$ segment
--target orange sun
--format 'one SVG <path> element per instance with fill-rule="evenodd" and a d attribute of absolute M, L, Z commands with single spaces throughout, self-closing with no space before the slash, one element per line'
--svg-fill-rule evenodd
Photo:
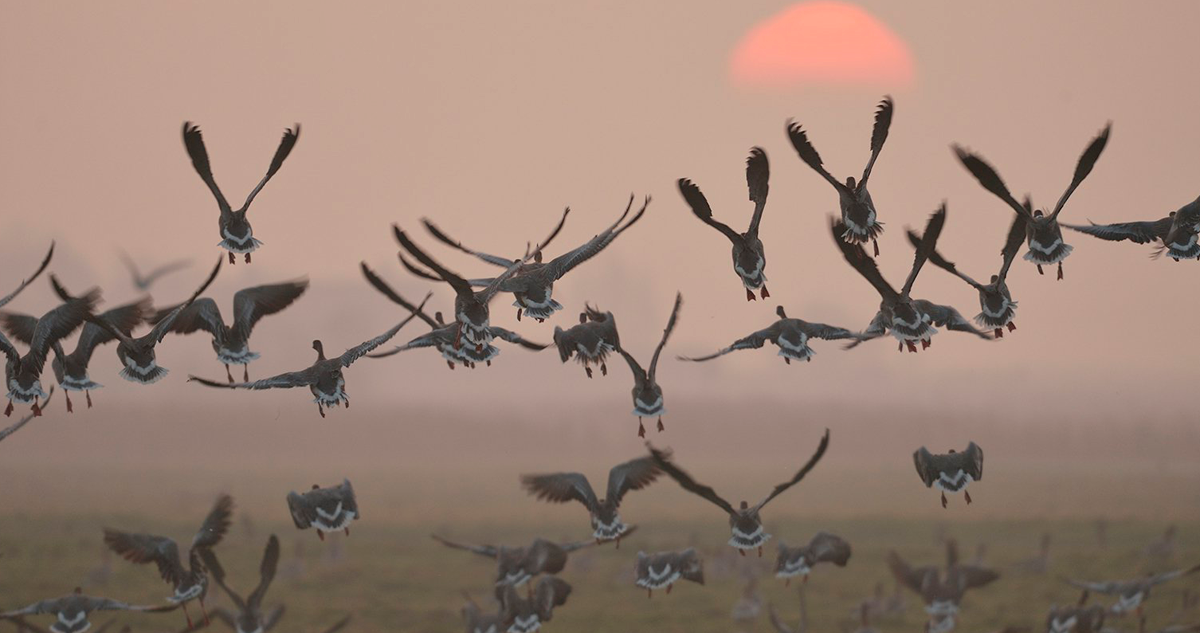
<path fill-rule="evenodd" d="M 842 86 L 902 87 L 911 84 L 914 76 L 913 62 L 907 46 L 891 29 L 861 7 L 851 4 L 829 0 L 798 3 L 758 24 L 738 43 L 731 57 L 730 70 L 733 83 L 741 87 L 774 89 L 813 85 Z"/>

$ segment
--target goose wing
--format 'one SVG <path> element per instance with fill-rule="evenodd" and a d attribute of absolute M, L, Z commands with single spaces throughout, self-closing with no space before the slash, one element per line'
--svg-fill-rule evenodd
<path fill-rule="evenodd" d="M 953 150 L 960 161 L 984 188 L 998 197 L 1012 208 L 1017 214 L 1022 216 L 1028 221 L 1033 222 L 1033 217 L 1031 212 L 1016 201 L 1003 181 L 993 167 L 976 154 L 969 152 L 960 146 L 954 145 Z"/>
<path fill-rule="evenodd" d="M 272 533 L 268 540 L 260 566 L 260 582 L 247 598 L 247 606 L 251 609 L 258 609 L 261 605 L 267 591 L 276 574 L 280 553 L 280 546 L 278 538 Z"/>
<path fill-rule="evenodd" d="M 488 545 L 466 545 L 451 541 L 437 535 L 431 535 L 431 538 L 445 546 L 470 552 L 493 559 L 497 558 L 499 554 L 498 548 Z"/>
<path fill-rule="evenodd" d="M 262 317 L 277 313 L 294 303 L 308 288 L 308 281 L 304 279 L 289 282 L 251 287 L 239 291 L 235 294 L 233 305 L 234 310 L 233 329 L 243 337 L 248 338 L 253 328 Z"/>
<path fill-rule="evenodd" d="M 233 507 L 233 498 L 223 494 L 217 500 L 194 537 L 191 544 L 191 549 L 215 547 L 220 542 L 230 527 Z"/>
<path fill-rule="evenodd" d="M 170 538 L 152 535 L 128 533 L 106 528 L 104 532 L 104 541 L 110 550 L 129 561 L 140 564 L 155 563 L 163 580 L 174 585 L 184 578 L 188 572 L 183 565 L 177 543 Z"/>
<path fill-rule="evenodd" d="M 937 211 L 928 220 L 920 242 L 921 246 L 916 249 L 913 265 L 902 289 L 901 294 L 906 297 L 910 295 L 912 287 L 922 267 L 936 248 L 936 244 L 944 225 L 947 211 L 944 201 Z"/>
<path fill-rule="evenodd" d="M 756 146 L 751 151 L 746 163 L 746 175 L 749 199 L 756 204 L 754 210 L 747 234 L 751 241 L 757 238 L 769 191 L 769 179 L 770 173 L 768 160 L 764 150 Z"/>
<path fill-rule="evenodd" d="M 52 242 L 49 250 L 36 271 L 32 275 L 21 282 L 15 290 L 0 299 L 0 307 L 2 307 L 10 302 L 35 280 L 39 277 L 42 272 L 46 269 L 52 258 L 54 252 L 55 244 L 56 243 Z"/>
<path fill-rule="evenodd" d="M 628 492 L 645 488 L 655 481 L 663 472 L 652 457 L 640 457 L 620 464 L 610 469 L 607 486 L 606 499 L 616 507 Z"/>
<path fill-rule="evenodd" d="M 1107 224 L 1097 224 L 1091 221 L 1089 225 L 1062 224 L 1064 227 L 1108 241 L 1122 241 L 1126 240 L 1139 244 L 1147 244 L 1165 237 L 1172 227 L 1173 222 L 1172 218 L 1168 217 L 1155 221 L 1143 221 Z"/>
<path fill-rule="evenodd" d="M 200 129 L 193 123 L 185 121 L 183 125 L 183 138 L 186 150 L 196 171 L 210 190 L 218 202 L 220 212 L 224 215 L 232 213 L 231 207 L 215 182 L 211 169 L 209 159 Z"/>
<path fill-rule="evenodd" d="M 707 500 L 720 508 L 733 517 L 737 514 L 731 504 L 716 494 L 711 487 L 698 483 L 687 473 L 675 465 L 671 460 L 671 452 L 649 447 L 650 453 L 658 468 L 677 482 L 682 488 Z"/>
<path fill-rule="evenodd" d="M 713 216 L 712 210 L 706 198 L 698 186 L 688 179 L 678 179 L 677 185 L 682 195 L 696 217 L 723 234 L 734 244 L 739 244 L 743 241 L 741 236 L 727 225 L 717 220 Z"/>
<path fill-rule="evenodd" d="M 559 279 L 572 269 L 594 257 L 603 250 L 622 233 L 642 218 L 651 200 L 651 196 L 646 196 L 642 206 L 636 214 L 622 226 L 621 223 L 630 211 L 634 198 L 631 193 L 630 201 L 625 211 L 615 223 L 580 247 L 559 256 L 547 263 L 545 270 L 550 280 L 555 280 Z M 548 240 L 540 246 L 543 249 Z"/>
<path fill-rule="evenodd" d="M 700 357 L 677 356 L 678 360 L 701 362 L 717 358 L 734 351 L 749 349 L 757 349 L 763 347 L 767 341 L 775 340 L 778 336 L 780 329 L 779 321 L 767 328 L 754 332 L 749 335 L 737 340 L 730 345 L 712 354 Z"/>
<path fill-rule="evenodd" d="M 778 485 L 761 501 L 754 508 L 755 512 L 759 511 L 769 502 L 780 494 L 796 484 L 804 478 L 816 465 L 824 455 L 828 447 L 830 434 L 827 428 L 815 452 L 799 471 L 789 480 Z"/>
<path fill-rule="evenodd" d="M 1107 143 L 1111 129 L 1111 122 L 1109 122 L 1085 150 L 1079 159 L 1071 182 L 1058 201 L 1053 211 L 1049 216 L 1051 221 L 1055 220 L 1074 191 L 1090 173 Z"/>
<path fill-rule="evenodd" d="M 285 129 L 283 136 L 266 174 L 247 197 L 243 206 L 243 210 L 247 209 L 255 197 L 279 169 L 294 147 L 300 134 L 300 124 L 296 123 L 294 128 Z"/>
<path fill-rule="evenodd" d="M 650 381 L 655 383 L 656 369 L 661 353 L 677 323 L 677 318 L 681 307 L 682 301 L 681 293 L 677 293 L 673 308 L 667 324 L 663 332 L 663 336 L 655 350 L 647 374 Z"/>
<path fill-rule="evenodd" d="M 853 195 L 852 191 L 844 184 L 835 179 L 824 167 L 820 156 L 807 137 L 807 133 L 800 124 L 788 120 L 786 128 L 789 139 L 802 161 L 824 178 L 841 193 L 848 195 Z"/>
<path fill-rule="evenodd" d="M 544 474 L 534 475 L 522 475 L 520 479 L 522 486 L 529 494 L 534 495 L 536 499 L 553 503 L 565 503 L 573 500 L 580 502 L 590 510 L 595 511 L 598 507 L 599 503 L 589 482 L 585 476 L 576 472 Z"/>
<path fill-rule="evenodd" d="M 878 105 L 874 117 L 874 125 L 871 140 L 871 154 L 858 186 L 860 190 L 865 188 L 873 167 L 883 147 L 889 132 L 894 110 L 894 104 L 891 96 L 885 96 Z"/>
<path fill-rule="evenodd" d="M 348 367 L 355 361 L 376 348 L 390 340 L 401 329 L 417 315 L 414 313 L 407 317 L 395 326 L 384 333 L 361 344 L 345 351 L 338 359 L 340 363 L 343 367 Z M 426 296 L 426 302 L 432 294 Z M 423 307 L 424 302 L 418 307 Z"/>

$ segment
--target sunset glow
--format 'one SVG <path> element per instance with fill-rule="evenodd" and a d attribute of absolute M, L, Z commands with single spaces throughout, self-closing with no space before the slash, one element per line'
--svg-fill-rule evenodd
<path fill-rule="evenodd" d="M 798 3 L 763 21 L 750 30 L 737 45 L 731 57 L 730 66 L 731 79 L 735 85 L 746 88 L 789 88 L 810 85 L 901 87 L 911 84 L 914 77 L 913 61 L 907 46 L 891 29 L 861 7 L 837 1 L 816 1 Z"/>

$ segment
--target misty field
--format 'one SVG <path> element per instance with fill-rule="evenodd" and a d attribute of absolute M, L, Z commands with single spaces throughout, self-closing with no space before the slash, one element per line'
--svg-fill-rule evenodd
<path fill-rule="evenodd" d="M 884 559 L 892 548 L 913 564 L 941 564 L 944 560 L 943 538 L 956 538 L 965 561 L 982 554 L 983 563 L 1001 570 L 1001 580 L 967 595 L 959 629 L 968 633 L 1021 625 L 1041 631 L 1050 605 L 1071 603 L 1080 595 L 1058 578 L 1119 579 L 1200 560 L 1200 523 L 1180 523 L 1175 550 L 1169 561 L 1147 558 L 1145 546 L 1162 537 L 1166 524 L 1126 520 L 1107 523 L 1107 546 L 1099 543 L 1096 520 L 938 522 L 901 519 L 798 520 L 784 516 L 767 523 L 775 538 L 796 545 L 821 529 L 840 534 L 854 545 L 847 568 L 819 567 L 805 586 L 810 631 L 852 631 L 857 625 L 854 608 L 881 583 L 888 595 L 894 587 Z M 237 520 L 218 552 L 234 588 L 247 594 L 258 581 L 258 564 L 269 533 L 280 535 L 283 556 L 264 606 L 287 605 L 276 631 L 317 632 L 351 613 L 351 631 L 462 631 L 463 590 L 489 609 L 494 568 L 488 559 L 445 548 L 428 538 L 428 530 L 397 522 L 373 522 L 366 516 L 347 537 L 332 534 L 325 542 L 278 521 Z M 577 551 L 561 576 L 575 587 L 570 599 L 544 628 L 550 631 L 771 631 L 764 605 L 771 602 L 794 628 L 799 621 L 798 583 L 787 587 L 770 572 L 775 550 L 773 541 L 763 557 L 739 557 L 724 543 L 729 534 L 719 517 L 706 515 L 693 520 L 656 521 L 622 543 L 618 551 L 610 544 Z M 159 602 L 169 593 L 152 566 L 136 566 L 102 554 L 101 526 L 117 523 L 184 539 L 195 528 L 194 521 L 165 522 L 140 516 L 78 515 L 34 518 L 15 513 L 0 518 L 0 591 L 5 609 L 66 593 L 78 584 L 87 592 L 137 603 Z M 682 583 L 668 596 L 658 591 L 652 600 L 633 584 L 633 559 L 638 550 L 674 549 L 692 545 L 703 551 L 706 586 Z M 522 544 L 539 535 L 554 539 L 579 539 L 587 535 L 583 518 L 572 513 L 560 522 L 442 525 L 433 530 L 463 541 Z M 1200 621 L 1200 608 L 1179 614 L 1185 592 L 1200 594 L 1200 576 L 1171 583 L 1156 590 L 1147 607 L 1150 628 L 1180 617 L 1187 622 Z M 918 597 L 904 593 L 905 612 L 872 622 L 881 631 L 920 631 L 926 619 Z M 750 575 L 757 575 L 764 608 L 755 622 L 737 624 L 729 616 Z M 151 615 L 116 615 L 116 622 L 138 631 L 171 631 L 185 628 L 182 612 Z M 1052 536 L 1048 569 L 1043 575 L 1021 570 L 1020 562 L 1034 557 L 1044 532 Z M 230 601 L 214 587 L 208 603 L 228 609 Z M 1109 620 L 1124 630 L 1136 630 L 1134 620 Z M 97 613 L 92 622 L 98 627 L 113 616 Z"/>

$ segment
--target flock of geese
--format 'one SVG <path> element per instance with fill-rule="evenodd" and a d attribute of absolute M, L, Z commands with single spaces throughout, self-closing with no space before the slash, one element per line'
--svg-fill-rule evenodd
<path fill-rule="evenodd" d="M 549 347 L 491 322 L 490 305 L 500 293 L 511 294 L 518 322 L 526 316 L 541 323 L 566 308 L 553 298 L 554 285 L 576 267 L 593 258 L 643 217 L 652 199 L 646 196 L 637 210 L 632 194 L 622 214 L 584 243 L 549 260 L 544 254 L 571 214 L 568 208 L 543 240 L 502 256 L 469 248 L 427 219 L 422 225 L 435 241 L 490 265 L 493 276 L 469 277 L 450 270 L 400 226 L 393 226 L 401 266 L 416 277 L 449 286 L 454 294 L 453 319 L 425 311 L 432 291 L 419 302 L 405 298 L 364 262 L 360 270 L 369 284 L 406 313 L 392 328 L 329 358 L 320 339 L 311 343 L 317 359 L 306 368 L 252 381 L 247 366 L 261 356 L 250 348 L 251 334 L 262 318 L 280 313 L 306 294 L 306 279 L 245 288 L 235 293 L 228 320 L 206 291 L 224 267 L 223 255 L 183 303 L 154 308 L 149 297 L 99 312 L 100 289 L 73 290 L 53 273 L 47 276 L 60 303 L 38 316 L 0 311 L 0 349 L 5 354 L 6 417 L 25 404 L 30 412 L 0 434 L 2 441 L 44 413 L 55 389 L 41 383 L 47 361 L 72 413 L 71 392 L 83 392 L 88 409 L 100 385 L 88 375 L 96 348 L 114 342 L 122 379 L 149 386 L 169 374 L 156 360 L 156 348 L 171 334 L 207 333 L 226 380 L 189 376 L 188 380 L 210 387 L 248 390 L 308 388 L 321 416 L 339 406 L 349 407 L 344 371 L 362 357 L 383 358 L 418 348 L 434 348 L 450 368 L 491 366 L 503 341 L 535 352 Z M 902 352 L 928 348 L 940 328 L 990 340 L 1014 331 L 1017 305 L 1007 282 L 1011 266 L 1025 244 L 1024 259 L 1038 267 L 1056 266 L 1059 280 L 1072 247 L 1064 241 L 1063 227 L 1106 240 L 1159 244 L 1156 251 L 1176 261 L 1200 258 L 1200 198 L 1163 218 L 1102 225 L 1072 225 L 1058 222 L 1067 201 L 1091 172 L 1108 142 L 1111 125 L 1106 125 L 1079 157 L 1071 182 L 1052 208 L 1035 208 L 1029 197 L 1018 203 L 994 168 L 976 154 L 955 145 L 954 153 L 972 177 L 1013 211 L 1013 220 L 1003 239 L 998 269 L 985 284 L 962 272 L 937 249 L 948 211 L 944 203 L 930 216 L 921 233 L 906 233 L 916 253 L 909 273 L 897 290 L 878 270 L 879 238 L 884 229 L 867 184 L 886 141 L 895 110 L 892 98 L 884 98 L 875 112 L 869 157 L 860 179 L 832 177 L 802 126 L 789 120 L 785 131 L 801 160 L 837 190 L 841 217 L 829 219 L 832 238 L 843 258 L 881 295 L 880 307 L 862 331 L 789 317 L 781 305 L 774 323 L 707 355 L 677 358 L 698 363 L 771 342 L 785 362 L 813 360 L 812 339 L 844 340 L 847 349 L 890 334 Z M 519 483 L 536 499 L 551 503 L 580 503 L 588 513 L 593 538 L 567 544 L 538 539 L 525 546 L 464 545 L 435 534 L 437 542 L 494 560 L 496 609 L 487 610 L 470 600 L 464 612 L 471 633 L 530 633 L 540 629 L 568 599 L 574 588 L 559 576 L 572 552 L 588 545 L 620 541 L 636 529 L 618 514 L 623 498 L 665 476 L 720 509 L 730 528 L 729 545 L 742 556 L 762 550 L 772 535 L 766 531 L 761 511 L 818 465 L 831 443 L 828 429 L 806 463 L 754 505 L 742 499 L 736 506 L 681 468 L 670 451 L 647 444 L 648 453 L 610 469 L 602 498 L 582 473 L 523 474 Z M 185 549 L 168 537 L 105 528 L 105 546 L 134 564 L 154 564 L 173 592 L 164 605 L 142 606 L 76 593 L 0 613 L 27 630 L 41 631 L 31 616 L 52 615 L 51 633 L 84 633 L 90 612 L 106 610 L 167 611 L 182 607 L 190 630 L 202 625 L 188 613 L 188 603 L 197 602 L 206 626 L 214 615 L 239 633 L 270 631 L 280 615 L 261 608 L 279 560 L 279 541 L 273 534 L 267 542 L 258 587 L 245 596 L 231 589 L 215 550 L 230 526 L 234 501 L 222 495 Z M 684 303 L 677 293 L 662 336 L 645 367 L 621 343 L 614 315 L 585 304 L 575 325 L 553 329 L 553 342 L 563 364 L 574 358 L 591 379 L 595 367 L 606 377 L 610 355 L 619 354 L 631 369 L 633 413 L 645 438 L 644 419 L 654 419 L 663 432 L 664 393 L 657 376 L 659 363 Z M 718 219 L 700 187 L 688 178 L 677 181 L 679 192 L 695 216 L 730 240 L 733 268 L 750 301 L 768 298 L 765 248 L 759 232 L 769 193 L 770 167 L 765 150 L 753 147 L 746 162 L 746 182 L 753 211 L 746 231 L 740 233 Z M 960 562 L 951 547 L 945 566 L 911 566 L 893 552 L 888 563 L 899 584 L 920 595 L 928 614 L 927 633 L 947 633 L 955 628 L 963 594 L 997 580 L 996 570 Z M 1053 608 L 1047 620 L 1048 633 L 1101 633 L 1106 616 L 1139 613 L 1154 586 L 1200 570 L 1199 565 L 1130 581 L 1070 582 L 1086 591 L 1078 606 Z M 251 204 L 298 143 L 300 125 L 286 131 L 264 177 L 236 211 L 216 184 L 200 128 L 187 121 L 182 138 L 193 167 L 217 200 L 220 239 L 231 266 L 260 248 L 247 215 Z M 344 483 L 287 495 L 288 509 L 297 529 L 347 533 L 360 514 L 352 485 Z M 912 456 L 922 484 L 942 494 L 961 492 L 969 505 L 968 485 L 983 478 L 983 450 L 971 441 L 964 450 L 937 454 L 922 446 Z M 695 548 L 636 554 L 634 584 L 651 595 L 683 581 L 704 584 L 703 560 Z M 779 544 L 774 574 L 786 583 L 807 577 L 820 565 L 846 566 L 851 556 L 851 544 L 834 534 L 821 531 L 800 547 Z M 926 262 L 957 276 L 977 291 L 981 311 L 972 323 L 953 307 L 914 297 L 914 285 Z M 144 274 L 125 256 L 135 288 L 146 292 L 161 278 L 187 268 L 177 261 Z M 34 272 L 0 301 L 6 307 L 50 266 L 54 244 Z M 206 609 L 203 602 L 214 584 L 227 594 L 237 613 Z M 430 330 L 390 349 L 380 350 L 414 319 Z M 1115 595 L 1111 606 L 1087 605 L 1087 594 Z M 68 353 L 63 343 L 78 330 L 74 350 Z M 1194 626 L 1165 629 L 1165 633 L 1200 630 Z M 242 381 L 235 381 L 232 365 L 242 365 Z M 779 631 L 792 631 L 771 613 Z"/>

